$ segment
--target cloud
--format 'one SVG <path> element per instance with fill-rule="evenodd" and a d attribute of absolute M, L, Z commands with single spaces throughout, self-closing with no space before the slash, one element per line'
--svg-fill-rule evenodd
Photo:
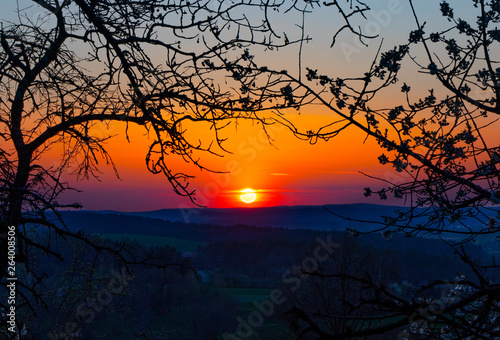
<path fill-rule="evenodd" d="M 321 172 L 317 172 L 320 174 L 354 174 L 358 175 L 361 173 L 358 171 L 323 171 Z"/>
<path fill-rule="evenodd" d="M 325 192 L 329 192 L 332 190 L 326 189 L 255 189 L 253 190 L 257 193 L 281 193 L 285 192 L 290 193 L 316 193 Z M 241 190 L 224 190 L 226 191 L 221 192 L 225 194 L 230 193 L 241 193 Z"/>

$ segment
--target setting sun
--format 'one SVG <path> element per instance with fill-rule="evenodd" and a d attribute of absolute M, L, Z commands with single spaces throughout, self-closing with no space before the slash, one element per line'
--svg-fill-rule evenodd
<path fill-rule="evenodd" d="M 257 199 L 257 195 L 253 189 L 248 188 L 241 191 L 240 199 L 245 203 L 250 204 L 248 203 L 252 203 Z"/>

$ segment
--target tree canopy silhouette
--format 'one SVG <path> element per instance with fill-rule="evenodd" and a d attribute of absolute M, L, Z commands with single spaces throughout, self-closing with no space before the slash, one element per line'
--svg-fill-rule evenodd
<path fill-rule="evenodd" d="M 342 302 L 350 312 L 326 315 L 313 306 L 306 310 L 294 306 L 290 311 L 295 317 L 293 324 L 301 337 L 343 339 L 387 334 L 408 327 L 399 334 L 402 338 L 498 338 L 500 331 L 498 327 L 500 283 L 496 275 L 498 268 L 495 258 L 486 264 L 470 257 L 463 244 L 474 241 L 493 242 L 499 238 L 498 210 L 500 182 L 500 147 L 497 133 L 500 110 L 500 78 L 498 63 L 500 6 L 498 1 L 474 0 L 460 6 L 441 1 L 437 6 L 443 20 L 431 29 L 424 13 L 418 13 L 414 2 L 409 0 L 408 5 L 414 19 L 414 29 L 408 32 L 407 40 L 387 51 L 382 42 L 371 65 L 360 74 L 342 77 L 326 74 L 315 67 L 308 67 L 303 79 L 289 75 L 282 81 L 283 99 L 288 107 L 316 103 L 328 109 L 335 118 L 331 123 L 316 130 L 300 131 L 290 124 L 290 129 L 300 138 L 312 142 L 331 139 L 351 128 L 359 129 L 379 144 L 382 150 L 377 156 L 380 163 L 392 167 L 397 176 L 381 177 L 384 186 L 377 189 L 365 187 L 364 196 L 376 195 L 383 200 L 398 200 L 407 207 L 395 212 L 394 216 L 384 216 L 376 231 L 388 237 L 396 231 L 407 236 L 431 235 L 443 238 L 454 250 L 459 258 L 469 265 L 474 275 L 469 278 L 459 274 L 454 282 L 441 279 L 412 295 L 400 296 L 389 286 L 373 277 L 335 272 L 311 273 L 323 279 L 323 286 L 334 280 L 347 280 L 365 287 L 354 300 Z M 404 82 L 399 79 L 417 79 L 411 72 L 426 76 L 427 82 Z M 333 322 L 343 324 L 333 333 L 327 327 Z M 366 222 L 351 216 L 344 216 L 351 221 Z M 431 299 L 437 289 L 446 292 Z M 351 232 L 358 236 L 362 231 L 353 228 Z"/>
<path fill-rule="evenodd" d="M 0 31 L 0 138 L 1 186 L 0 190 L 1 232 L 5 237 L 9 226 L 16 226 L 18 241 L 18 260 L 30 274 L 37 275 L 28 257 L 32 249 L 58 257 L 49 244 L 36 242 L 31 235 L 32 230 L 48 230 L 51 234 L 78 239 L 118 255 L 121 251 L 92 243 L 89 238 L 51 220 L 47 212 L 79 205 L 59 203 L 60 193 L 71 189 L 60 177 L 72 165 L 76 175 L 86 178 L 98 175 L 98 161 L 114 164 L 105 147 L 107 123 L 115 122 L 142 127 L 149 134 L 151 143 L 145 158 L 148 171 L 165 176 L 176 193 L 194 199 L 195 190 L 189 186 L 190 173 L 171 168 L 169 155 L 176 155 L 205 170 L 200 153 L 226 153 L 222 130 L 228 123 L 240 119 L 256 120 L 264 130 L 270 124 L 283 123 L 299 138 L 310 141 L 329 140 L 351 128 L 359 129 L 378 142 L 384 152 L 377 156 L 380 163 L 389 165 L 402 176 L 398 182 L 382 178 L 386 185 L 380 189 L 364 188 L 365 196 L 377 195 L 385 201 L 390 195 L 410 206 L 380 223 L 380 230 L 387 236 L 396 231 L 409 236 L 428 234 L 456 237 L 450 244 L 475 273 L 476 278 L 459 277 L 449 290 L 454 294 L 440 300 L 439 314 L 433 306 L 436 300 L 398 295 L 372 278 L 350 276 L 340 273 L 315 273 L 325 279 L 348 278 L 367 289 L 349 308 L 361 308 L 366 322 L 356 322 L 358 328 L 350 327 L 349 315 L 331 315 L 327 317 L 347 321 L 340 334 L 327 334 L 309 311 L 294 309 L 300 334 L 342 338 L 380 334 L 416 323 L 412 330 L 426 336 L 498 338 L 499 283 L 484 275 L 498 265 L 476 263 L 459 244 L 484 236 L 495 237 L 499 230 L 495 205 L 499 203 L 500 148 L 493 132 L 500 109 L 500 75 L 496 53 L 499 42 L 500 5 L 498 1 L 472 0 L 469 14 L 462 19 L 445 0 L 439 6 L 446 28 L 430 31 L 409 0 L 416 27 L 409 33 L 408 40 L 386 51 L 382 43 L 371 65 L 360 75 L 337 77 L 302 63 L 301 54 L 309 38 L 304 31 L 305 16 L 319 9 L 334 9 L 342 23 L 331 34 L 334 49 L 342 34 L 352 34 L 362 42 L 377 37 L 366 33 L 354 22 L 370 10 L 368 4 L 355 0 L 326 2 L 308 1 L 191 1 L 147 0 L 141 1 L 99 0 L 26 0 L 45 14 L 31 17 L 31 8 L 20 9 L 14 22 L 3 22 Z M 322 128 L 300 132 L 282 112 L 316 103 L 329 110 L 336 119 Z M 298 46 L 298 73 L 258 64 L 254 49 L 272 50 L 293 44 Z M 410 64 L 431 79 L 433 86 L 423 95 L 416 84 L 399 81 Z M 202 141 L 187 137 L 186 123 L 209 124 L 212 138 Z M 279 33 L 274 15 L 290 15 L 297 30 Z M 48 166 L 42 160 L 48 149 L 58 146 L 64 151 L 59 164 Z M 0 241 L 1 279 L 5 278 L 7 240 L 4 236 Z M 376 104 L 388 96 L 401 98 L 400 104 Z M 441 280 L 423 290 L 445 284 Z M 27 291 L 35 292 L 34 286 L 26 286 Z"/>
<path fill-rule="evenodd" d="M 80 179 L 99 175 L 99 161 L 115 166 L 105 147 L 106 140 L 111 137 L 105 127 L 112 122 L 141 127 L 149 136 L 151 142 L 145 158 L 147 169 L 153 173 L 164 175 L 176 193 L 194 199 L 195 189 L 189 187 L 190 174 L 169 165 L 170 155 L 176 155 L 205 170 L 200 154 L 226 152 L 221 130 L 232 121 L 243 119 L 258 121 L 264 129 L 277 121 L 269 112 L 274 108 L 281 108 L 293 101 L 287 87 L 276 91 L 287 71 L 273 71 L 266 67 L 256 67 L 249 49 L 272 50 L 307 41 L 301 19 L 305 13 L 318 7 L 318 3 L 311 1 L 188 1 L 152 0 L 131 1 L 111 0 L 28 0 L 19 2 L 17 14 L 1 23 L 0 32 L 0 176 L 1 268 L 0 277 L 5 285 L 8 226 L 16 227 L 18 266 L 22 266 L 29 275 L 44 276 L 29 265 L 30 250 L 61 258 L 49 242 L 41 243 L 33 238 L 33 233 L 48 231 L 50 235 L 76 238 L 103 251 L 119 254 L 121 250 L 95 244 L 84 234 L 71 231 L 56 220 L 60 208 L 77 208 L 80 204 L 60 202 L 61 193 L 72 188 L 60 178 L 70 167 Z M 369 37 L 351 25 L 351 20 L 369 8 L 360 1 L 354 8 L 351 1 L 327 5 L 340 11 L 344 25 L 341 30 L 348 28 L 361 38 Z M 189 122 L 209 124 L 212 137 L 203 141 L 187 137 L 185 124 Z M 277 12 L 296 20 L 290 24 L 296 30 L 278 34 L 272 19 Z M 62 156 L 59 163 L 48 165 L 43 158 L 51 148 L 60 148 Z M 21 286 L 35 294 L 39 279 Z"/>

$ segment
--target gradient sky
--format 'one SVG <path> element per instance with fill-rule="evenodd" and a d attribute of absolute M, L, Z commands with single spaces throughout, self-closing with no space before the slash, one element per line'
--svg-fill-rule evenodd
<path fill-rule="evenodd" d="M 363 144 L 364 136 L 354 130 L 341 136 L 334 141 L 317 143 L 315 146 L 298 140 L 284 128 L 277 125 L 269 131 L 276 136 L 272 146 L 258 127 L 242 123 L 238 128 L 238 134 L 232 132 L 230 149 L 234 154 L 227 154 L 222 158 L 205 156 L 202 160 L 206 166 L 212 169 L 232 172 L 220 174 L 199 171 L 177 159 L 173 160 L 172 169 L 185 171 L 197 177 L 191 183 L 192 187 L 197 189 L 199 202 L 209 207 L 226 207 L 247 206 L 239 200 L 239 190 L 250 187 L 258 192 L 258 200 L 250 206 L 292 205 L 359 202 L 363 201 L 362 190 L 367 179 L 357 171 L 362 170 L 373 174 L 385 176 L 384 169 L 376 165 L 376 158 L 380 153 L 377 146 L 369 142 Z M 67 180 L 83 192 L 67 194 L 65 198 L 81 201 L 86 209 L 111 209 L 128 211 L 183 207 L 191 205 L 188 199 L 175 195 L 163 175 L 153 175 L 146 170 L 144 160 L 147 149 L 147 139 L 139 134 L 132 134 L 130 144 L 122 137 L 117 137 L 107 145 L 118 169 L 121 180 L 115 177 L 111 166 L 103 166 L 101 180 L 87 180 L 76 183 L 74 176 L 65 176 Z"/>
<path fill-rule="evenodd" d="M 198 190 L 198 202 L 209 207 L 225 207 L 291 205 L 314 205 L 363 202 L 370 203 L 385 203 L 373 198 L 363 198 L 363 188 L 368 185 L 377 186 L 382 184 L 361 175 L 360 171 L 389 180 L 400 181 L 405 179 L 390 167 L 381 167 L 376 159 L 382 152 L 372 140 L 364 142 L 365 136 L 355 129 L 349 129 L 339 136 L 327 142 L 320 141 L 315 146 L 299 140 L 283 127 L 277 126 L 269 130 L 274 136 L 273 145 L 269 144 L 259 127 L 241 121 L 239 126 L 231 125 L 225 132 L 229 140 L 227 147 L 234 154 L 227 154 L 222 158 L 203 156 L 202 163 L 212 169 L 221 171 L 232 170 L 227 174 L 212 174 L 205 171 L 201 172 L 177 159 L 172 159 L 172 168 L 196 175 L 190 186 Z M 115 178 L 112 167 L 101 165 L 100 182 L 94 179 L 77 182 L 75 177 L 68 172 L 64 179 L 82 192 L 67 192 L 63 197 L 65 204 L 75 201 L 83 203 L 85 209 L 102 210 L 139 211 L 193 206 L 188 199 L 175 195 L 166 179 L 160 175 L 153 175 L 146 170 L 145 159 L 148 143 L 146 138 L 140 130 L 131 130 L 129 144 L 124 137 L 124 127 L 117 124 L 111 126 L 107 132 L 120 135 L 108 142 L 107 147 L 119 171 L 120 179 Z M 352 36 L 345 34 L 338 39 L 336 47 L 329 49 L 332 34 L 325 34 L 325 27 L 320 23 L 327 23 L 332 19 L 319 12 L 306 18 L 307 32 L 315 40 L 305 46 L 303 67 L 311 65 L 333 76 L 359 76 L 368 68 L 381 40 L 377 39 L 369 43 L 368 47 L 362 46 Z M 365 30 L 383 36 L 385 49 L 406 41 L 410 30 L 415 29 L 407 1 L 390 0 L 377 2 L 366 21 L 360 23 Z M 314 108 L 308 108 L 301 111 L 301 115 L 293 114 L 292 120 L 300 127 L 312 127 L 335 120 L 331 115 Z M 258 200 L 249 206 L 238 199 L 239 191 L 245 188 L 257 190 Z M 416 7 L 429 21 L 438 16 L 438 1 L 433 1 L 434 10 L 429 14 L 428 8 L 429 2 L 419 2 Z M 280 63 L 296 69 L 296 53 L 292 53 L 287 60 L 279 59 Z M 414 88 L 419 83 L 419 77 L 409 73 L 407 77 Z M 57 162 L 57 151 L 46 155 L 45 162 Z M 403 99 L 400 93 L 401 98 L 387 97 L 387 107 Z M 269 59 L 270 53 L 257 56 L 263 60 Z"/>

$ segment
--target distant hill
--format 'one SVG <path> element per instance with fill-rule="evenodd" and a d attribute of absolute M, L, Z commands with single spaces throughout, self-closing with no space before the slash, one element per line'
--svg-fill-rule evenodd
<path fill-rule="evenodd" d="M 248 209 L 201 209 L 198 219 L 206 218 L 207 223 L 186 223 L 172 219 L 181 217 L 180 212 L 175 210 L 165 210 L 141 213 L 102 212 L 88 211 L 67 211 L 63 213 L 63 218 L 67 226 L 74 231 L 82 230 L 86 233 L 98 235 L 114 240 L 126 238 L 148 245 L 169 245 L 182 251 L 193 250 L 202 245 L 240 242 L 253 245 L 270 242 L 276 245 L 285 243 L 302 244 L 315 243 L 318 236 L 324 238 L 329 237 L 341 241 L 345 235 L 342 231 L 348 225 L 362 229 L 358 222 L 344 220 L 329 213 L 321 207 L 303 206 L 299 207 L 283 207 Z M 451 251 L 449 247 L 438 239 L 420 238 L 408 238 L 401 235 L 394 235 L 389 241 L 384 239 L 380 233 L 368 234 L 356 238 L 360 243 L 377 248 L 391 249 L 398 252 L 407 252 L 411 250 L 416 253 L 441 254 Z M 392 213 L 394 207 L 371 205 L 343 205 L 329 207 L 358 218 L 375 217 L 382 213 Z M 482 251 L 476 246 L 473 252 L 478 254 Z M 267 226 L 258 226 L 264 222 Z M 281 222 L 280 217 L 287 223 Z M 301 225 L 309 228 L 300 228 Z"/>
<path fill-rule="evenodd" d="M 385 216 L 396 216 L 396 211 L 409 211 L 404 207 L 369 204 L 338 204 L 336 205 L 314 206 L 282 206 L 258 208 L 227 208 L 223 209 L 211 208 L 167 209 L 153 211 L 121 213 L 127 215 L 147 217 L 177 222 L 228 226 L 239 224 L 268 227 L 294 229 L 329 230 L 343 230 L 354 227 L 360 230 L 367 230 L 381 227 L 375 223 L 361 223 L 354 220 L 360 220 L 378 222 L 383 222 Z M 474 229 L 478 222 L 473 218 L 469 218 L 462 221 L 465 225 Z M 485 216 L 494 215 L 491 211 L 484 210 Z M 422 218 L 418 223 L 425 223 L 426 219 Z M 457 224 L 456 229 L 464 228 Z"/>
<path fill-rule="evenodd" d="M 214 208 L 169 209 L 141 212 L 124 213 L 122 214 L 155 218 L 177 222 L 203 224 L 212 224 L 228 226 L 237 224 L 294 229 L 331 230 L 344 230 L 349 227 L 363 228 L 359 222 L 350 221 L 342 217 L 374 221 L 383 221 L 382 215 L 394 215 L 394 211 L 400 207 L 366 204 L 348 204 L 344 205 L 308 206 L 283 206 L 256 208 L 226 208 L 222 209 Z M 375 224 L 367 224 L 363 227 L 375 227 Z"/>

